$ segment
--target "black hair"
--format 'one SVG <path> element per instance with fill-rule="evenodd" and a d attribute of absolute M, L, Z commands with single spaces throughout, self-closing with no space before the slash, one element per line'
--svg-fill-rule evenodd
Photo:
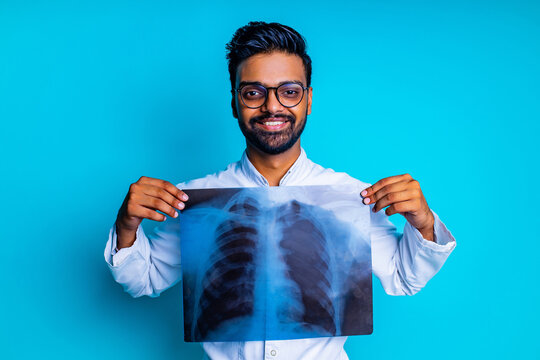
<path fill-rule="evenodd" d="M 244 60 L 256 54 L 263 53 L 269 53 L 273 51 L 282 51 L 291 54 L 295 54 L 302 58 L 307 82 L 307 87 L 309 87 L 311 82 L 311 59 L 306 51 L 307 47 L 307 43 L 304 37 L 291 27 L 274 22 L 268 23 L 260 21 L 255 22 L 250 22 L 236 31 L 230 42 L 226 44 L 228 67 L 230 76 L 231 86 L 234 90 L 238 65 Z"/>

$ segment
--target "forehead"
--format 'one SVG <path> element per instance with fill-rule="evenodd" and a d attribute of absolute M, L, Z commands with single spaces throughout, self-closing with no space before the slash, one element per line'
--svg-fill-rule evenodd
<path fill-rule="evenodd" d="M 306 82 L 305 73 L 302 58 L 295 54 L 289 54 L 282 52 L 272 52 L 267 54 L 256 54 L 246 59 L 239 64 L 236 77 L 236 86 L 242 81 L 258 81 L 267 86 L 273 86 L 284 81 L 301 81 L 305 86 Z"/>

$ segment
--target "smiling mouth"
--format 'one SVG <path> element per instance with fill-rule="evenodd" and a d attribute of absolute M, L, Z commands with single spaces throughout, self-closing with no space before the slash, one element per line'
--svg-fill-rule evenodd
<path fill-rule="evenodd" d="M 283 129 L 287 124 L 290 121 L 284 120 L 271 120 L 273 121 L 269 121 L 257 122 L 258 125 L 265 130 L 274 131 Z"/>
<path fill-rule="evenodd" d="M 280 125 L 284 123 L 284 121 L 270 121 L 266 122 L 261 123 L 268 126 L 279 125 Z"/>
<path fill-rule="evenodd" d="M 280 118 L 268 118 L 261 121 L 256 121 L 256 124 L 260 127 L 266 130 L 273 131 L 280 130 L 287 126 L 287 123 L 291 122 L 288 119 Z"/>

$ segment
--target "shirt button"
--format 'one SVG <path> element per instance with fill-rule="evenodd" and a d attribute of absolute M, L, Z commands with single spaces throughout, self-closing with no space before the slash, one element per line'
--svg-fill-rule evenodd
<path fill-rule="evenodd" d="M 273 356 L 276 356 L 277 353 L 276 350 L 271 350 L 270 354 Z"/>

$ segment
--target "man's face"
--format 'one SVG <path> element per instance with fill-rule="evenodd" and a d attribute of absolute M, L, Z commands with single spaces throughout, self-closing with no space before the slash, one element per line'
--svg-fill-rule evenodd
<path fill-rule="evenodd" d="M 261 107 L 254 109 L 246 107 L 242 101 L 238 92 L 232 98 L 233 116 L 237 118 L 241 130 L 249 144 L 267 154 L 279 154 L 291 148 L 298 140 L 305 126 L 307 117 L 311 112 L 312 89 L 309 88 L 298 105 L 288 108 L 283 106 L 277 99 L 274 89 L 268 90 L 267 100 Z M 268 87 L 276 87 L 285 82 L 299 82 L 305 87 L 307 83 L 302 59 L 297 55 L 280 52 L 274 52 L 267 54 L 258 54 L 250 57 L 242 62 L 238 67 L 236 79 L 236 89 L 247 83 L 256 82 Z M 277 125 L 268 124 L 268 122 L 284 122 Z"/>

